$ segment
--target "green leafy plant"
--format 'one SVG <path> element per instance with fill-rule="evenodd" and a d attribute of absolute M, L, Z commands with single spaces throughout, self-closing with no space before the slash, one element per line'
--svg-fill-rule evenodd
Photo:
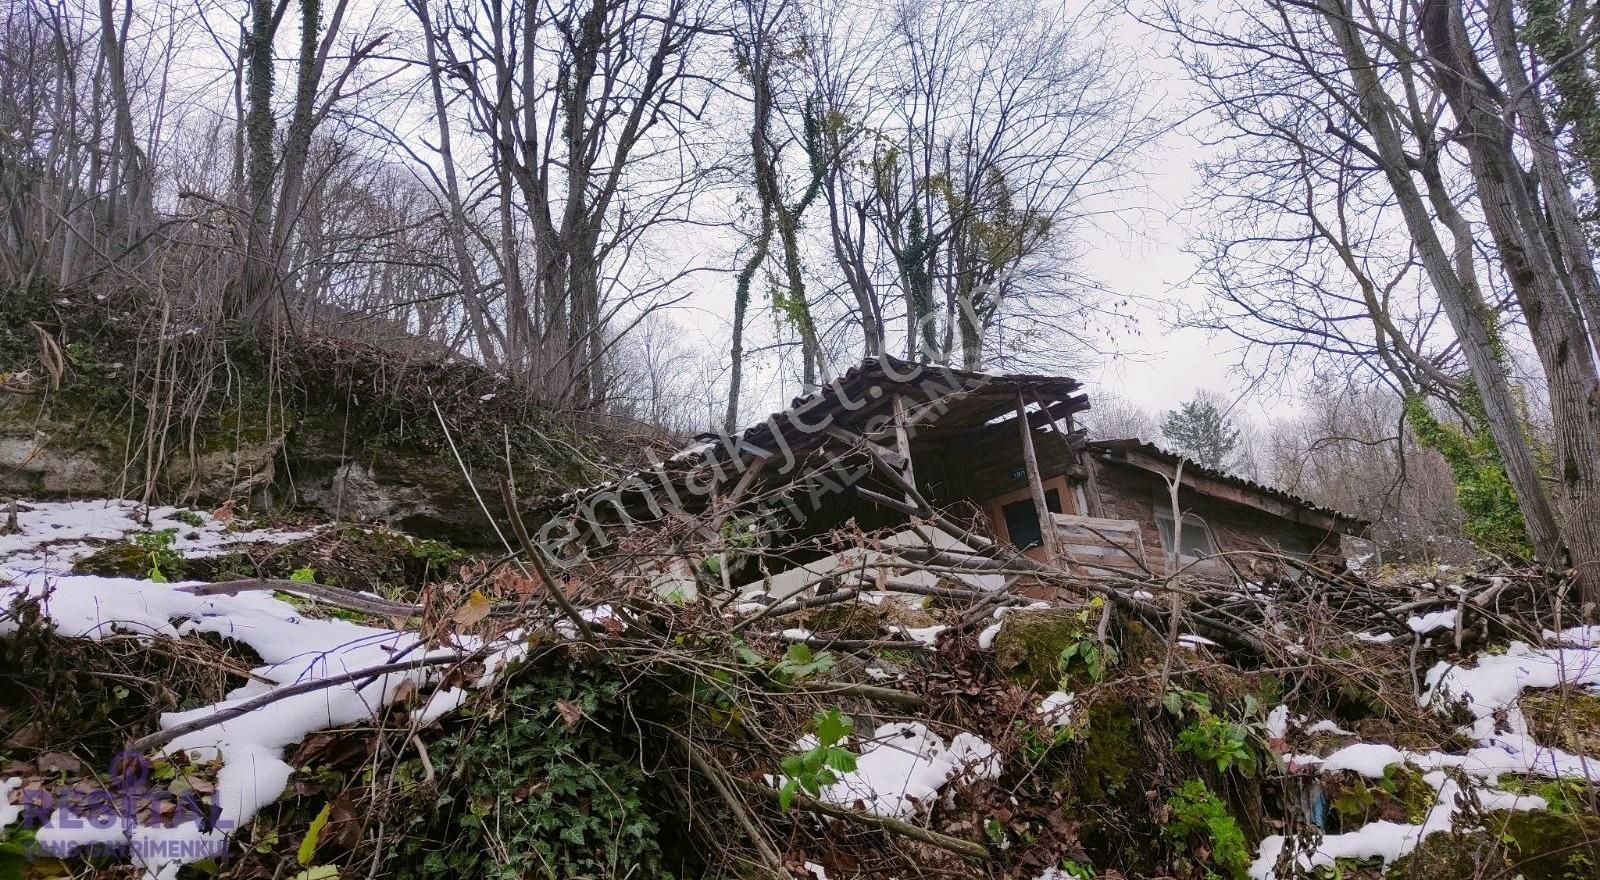
<path fill-rule="evenodd" d="M 291 573 L 289 580 L 296 583 L 302 583 L 307 584 L 316 583 L 316 572 L 315 568 L 308 566 L 302 566 Z"/>
<path fill-rule="evenodd" d="M 1213 761 L 1220 773 L 1237 766 L 1248 775 L 1254 772 L 1256 765 L 1256 755 L 1249 743 L 1249 731 L 1245 726 L 1212 716 L 1199 719 L 1179 732 L 1177 749 L 1182 752 L 1191 753 L 1204 760 Z"/>
<path fill-rule="evenodd" d="M 663 848 L 673 845 L 656 820 L 663 797 L 641 763 L 636 743 L 629 734 L 633 711 L 658 712 L 626 689 L 625 678 L 607 663 L 588 658 L 529 662 L 510 671 L 502 691 L 457 713 L 457 726 L 428 746 L 435 772 L 425 772 L 419 759 L 402 762 L 395 774 L 399 795 L 412 799 L 394 814 L 392 844 L 385 850 L 382 874 L 402 880 L 467 877 L 510 880 L 624 877 L 672 878 Z"/>
<path fill-rule="evenodd" d="M 1347 826 L 1364 824 L 1371 810 L 1376 804 L 1376 799 L 1371 790 L 1360 777 L 1341 785 L 1332 799 L 1330 805 L 1333 810 Z"/>
<path fill-rule="evenodd" d="M 822 788 L 838 782 L 838 774 L 855 771 L 858 756 L 839 745 L 853 728 L 853 721 L 836 707 L 815 714 L 810 725 L 815 736 L 816 745 L 803 752 L 787 756 L 780 762 L 785 781 L 779 790 L 779 805 L 781 810 L 788 811 L 797 792 L 802 791 L 813 796 L 819 796 Z"/>
<path fill-rule="evenodd" d="M 990 843 L 998 849 L 1008 848 L 1009 842 L 1006 835 L 1004 823 L 997 817 L 991 816 L 984 821 L 984 832 Z"/>
<path fill-rule="evenodd" d="M 1192 779 L 1185 782 L 1166 802 L 1172 817 L 1165 829 L 1170 838 L 1182 843 L 1196 836 L 1204 837 L 1209 845 L 1209 861 L 1231 880 L 1244 880 L 1249 860 L 1249 852 L 1242 830 L 1220 799 L 1202 780 Z"/>
<path fill-rule="evenodd" d="M 789 645 L 784 658 L 775 665 L 771 672 L 772 678 L 780 683 L 789 684 L 811 677 L 826 674 L 835 666 L 835 658 L 828 652 L 814 653 L 808 645 L 797 642 Z"/>
<path fill-rule="evenodd" d="M 1020 720 L 1015 723 L 1019 731 L 1021 741 L 1019 745 L 1020 754 L 1025 764 L 1032 766 L 1039 764 L 1053 749 L 1078 739 L 1078 732 L 1071 724 L 1056 726 L 1044 725 L 1044 729 L 1039 725 Z"/>
<path fill-rule="evenodd" d="M 1064 676 L 1070 673 L 1074 665 L 1082 665 L 1091 680 L 1097 682 L 1101 681 L 1107 668 L 1116 664 L 1118 656 L 1115 648 L 1108 644 L 1103 647 L 1095 639 L 1085 638 L 1065 646 L 1057 657 L 1057 669 Z"/>
<path fill-rule="evenodd" d="M 149 564 L 148 577 L 152 582 L 163 583 L 169 582 L 169 575 L 175 576 L 181 573 L 184 562 L 183 555 L 174 548 L 178 530 L 170 528 L 159 530 L 143 532 L 133 535 L 132 542 L 146 557 Z"/>
<path fill-rule="evenodd" d="M 1517 498 L 1487 424 L 1487 417 L 1476 389 L 1469 383 L 1462 392 L 1461 405 L 1471 424 L 1465 429 L 1440 422 L 1420 395 L 1409 396 L 1403 405 L 1406 422 L 1421 444 L 1440 453 L 1450 467 L 1456 485 L 1457 499 L 1465 516 L 1463 526 L 1470 537 L 1481 546 L 1498 553 L 1526 558 L 1531 555 L 1525 524 Z"/>
<path fill-rule="evenodd" d="M 204 524 L 204 519 L 198 512 L 190 510 L 181 510 L 174 513 L 170 518 L 194 528 L 201 528 Z"/>
<path fill-rule="evenodd" d="M 332 802 L 326 803 L 309 824 L 306 834 L 297 850 L 297 863 L 304 868 L 310 866 L 320 839 L 321 834 L 331 815 Z"/>
<path fill-rule="evenodd" d="M 1174 687 L 1168 689 L 1162 700 L 1162 706 L 1173 718 L 1181 720 L 1187 712 L 1195 712 L 1202 716 L 1209 716 L 1213 708 L 1209 695 L 1200 692 Z"/>

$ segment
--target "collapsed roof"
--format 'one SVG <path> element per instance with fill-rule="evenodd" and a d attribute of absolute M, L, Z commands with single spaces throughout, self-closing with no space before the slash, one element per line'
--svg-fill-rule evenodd
<path fill-rule="evenodd" d="M 882 457 L 899 467 L 905 463 L 897 448 L 914 452 L 953 452 L 957 457 L 980 430 L 1025 412 L 1031 427 L 1061 432 L 1071 448 L 1085 448 L 1081 430 L 1073 429 L 1073 415 L 1090 408 L 1080 382 L 1074 378 L 1034 374 L 994 374 L 931 364 L 917 364 L 888 356 L 865 360 L 812 393 L 795 398 L 791 405 L 733 436 L 701 435 L 700 442 L 643 471 L 541 501 L 535 510 L 557 517 L 567 514 L 586 521 L 662 519 L 666 512 L 698 514 L 714 502 L 728 505 L 770 489 L 804 481 L 829 464 L 819 454 L 831 441 L 836 452 L 868 441 Z M 1202 466 L 1170 450 L 1136 439 L 1088 441 L 1087 448 L 1097 461 L 1170 476 L 1180 460 L 1185 461 L 1185 483 L 1194 490 L 1332 533 L 1359 534 L 1368 523 L 1288 492 L 1217 468 Z"/>
<path fill-rule="evenodd" d="M 732 481 L 771 483 L 800 477 L 796 469 L 813 452 L 844 434 L 876 439 L 894 430 L 897 401 L 906 427 L 917 447 L 944 445 L 999 418 L 1015 413 L 1020 400 L 1038 407 L 1027 416 L 1036 425 L 1069 418 L 1090 407 L 1078 379 L 1034 374 L 993 374 L 933 364 L 918 364 L 883 355 L 853 367 L 813 393 L 795 398 L 789 407 L 749 427 L 737 436 L 701 435 L 699 442 L 649 469 L 542 501 L 535 510 L 553 513 L 592 501 L 597 495 L 637 495 L 651 489 L 672 493 L 676 500 L 691 501 L 683 493 L 684 486 L 702 475 L 717 485 Z M 622 503 L 635 507 L 643 499 L 623 498 Z M 754 462 L 770 462 L 759 468 Z"/>

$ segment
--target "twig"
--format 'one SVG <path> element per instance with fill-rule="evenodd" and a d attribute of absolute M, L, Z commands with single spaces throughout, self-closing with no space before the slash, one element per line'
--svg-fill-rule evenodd
<path fill-rule="evenodd" d="M 694 769 L 711 782 L 713 787 L 758 851 L 769 869 L 779 878 L 788 876 L 783 867 L 783 861 L 754 823 L 747 806 L 737 798 L 729 786 L 725 773 L 706 762 L 687 738 L 673 730 L 674 736 Z"/>
<path fill-rule="evenodd" d="M 897 819 L 852 810 L 827 803 L 800 793 L 795 793 L 792 799 L 793 806 L 806 811 L 886 831 L 925 843 L 973 860 L 988 860 L 992 858 L 990 851 L 981 844 L 922 828 Z M 777 802 L 781 796 L 778 790 L 735 779 L 735 784 L 741 789 Z"/>
<path fill-rule="evenodd" d="M 549 595 L 553 598 L 564 615 L 574 624 L 582 640 L 591 645 L 595 644 L 594 635 L 587 622 L 557 584 L 545 565 L 538 549 L 531 541 L 519 512 L 515 490 L 508 479 L 502 477 L 500 483 L 504 503 L 515 535 L 528 561 L 533 566 Z"/>
<path fill-rule="evenodd" d="M 854 588 L 849 588 L 812 597 L 793 598 L 769 605 L 734 625 L 730 631 L 735 634 L 740 633 L 756 622 L 769 617 L 779 616 L 814 607 L 842 603 L 858 596 L 860 591 Z"/>
<path fill-rule="evenodd" d="M 896 689 L 873 685 L 853 683 L 805 683 L 792 686 L 786 690 L 816 695 L 841 696 L 853 696 L 879 702 L 903 706 L 909 708 L 919 708 L 925 705 L 925 700 L 919 695 Z"/>

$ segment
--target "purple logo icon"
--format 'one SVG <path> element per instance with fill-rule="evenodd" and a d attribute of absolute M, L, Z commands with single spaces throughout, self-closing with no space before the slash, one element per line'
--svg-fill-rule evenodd
<path fill-rule="evenodd" d="M 70 785 L 23 790 L 20 805 L 22 827 L 34 831 L 35 840 L 29 849 L 32 856 L 131 857 L 148 862 L 156 860 L 188 861 L 226 857 L 226 836 L 234 823 L 223 817 L 214 795 L 208 804 L 206 794 L 216 794 L 209 782 L 195 783 L 185 778 L 155 783 L 155 766 L 140 753 L 127 751 L 113 757 L 103 782 L 87 780 Z"/>

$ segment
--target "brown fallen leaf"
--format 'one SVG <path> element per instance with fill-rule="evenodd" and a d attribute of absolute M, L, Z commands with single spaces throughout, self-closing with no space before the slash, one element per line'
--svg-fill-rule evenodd
<path fill-rule="evenodd" d="M 583 716 L 583 710 L 575 704 L 565 700 L 556 700 L 555 707 L 569 729 L 575 728 Z"/>
<path fill-rule="evenodd" d="M 488 598 L 480 591 L 474 590 L 463 603 L 454 613 L 453 617 L 458 629 L 468 629 L 488 616 L 491 609 L 491 604 Z"/>
<path fill-rule="evenodd" d="M 74 775 L 84 772 L 84 765 L 80 760 L 69 754 L 61 752 L 48 752 L 39 756 L 36 761 L 36 765 L 41 773 L 48 774 L 62 772 Z"/>

